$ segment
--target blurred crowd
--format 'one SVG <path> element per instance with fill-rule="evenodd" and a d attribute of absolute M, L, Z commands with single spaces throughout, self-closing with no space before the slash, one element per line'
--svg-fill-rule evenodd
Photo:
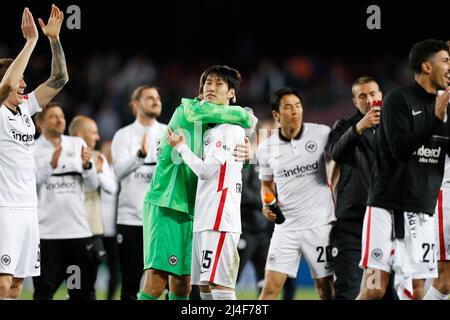
<path fill-rule="evenodd" d="M 241 72 L 243 79 L 238 95 L 238 105 L 251 106 L 260 119 L 272 116 L 268 104 L 270 93 L 283 86 L 290 86 L 298 89 L 303 96 L 307 110 L 305 121 L 321 123 L 332 126 L 335 120 L 353 113 L 351 93 L 348 89 L 356 78 L 364 74 L 373 76 L 380 84 L 384 93 L 398 86 L 406 84 L 413 79 L 406 62 L 401 53 L 397 56 L 381 52 L 376 56 L 367 56 L 363 59 L 351 56 L 346 57 L 317 54 L 308 56 L 299 54 L 279 57 L 264 57 L 243 63 L 243 58 L 236 64 L 231 61 L 154 61 L 149 53 L 140 53 L 129 56 L 118 52 L 95 52 L 84 55 L 79 52 L 66 52 L 70 81 L 57 100 L 63 104 L 68 121 L 78 113 L 93 117 L 98 124 L 102 140 L 110 140 L 119 128 L 133 121 L 134 117 L 128 105 L 128 100 L 133 89 L 142 84 L 156 85 L 159 89 L 162 99 L 163 111 L 159 120 L 163 123 L 168 123 L 170 116 L 182 97 L 194 97 L 198 91 L 198 80 L 201 70 L 214 62 L 223 63 L 238 68 Z M 46 79 L 35 77 L 48 74 L 47 52 L 35 52 L 26 71 L 27 84 L 31 89 Z M 18 51 L 0 44 L 0 56 L 13 57 Z"/>

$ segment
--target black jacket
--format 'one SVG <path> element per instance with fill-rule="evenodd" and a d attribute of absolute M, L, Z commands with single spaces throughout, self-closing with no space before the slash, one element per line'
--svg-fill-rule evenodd
<path fill-rule="evenodd" d="M 435 115 L 435 103 L 436 95 L 428 93 L 415 81 L 410 85 L 396 89 L 390 92 L 383 102 L 382 110 L 381 123 L 376 136 L 376 146 L 375 165 L 369 189 L 368 205 L 384 208 L 389 210 L 434 213 L 438 192 L 442 182 L 446 151 L 448 154 L 449 138 L 449 122 L 443 123 Z"/>
<path fill-rule="evenodd" d="M 367 129 L 362 135 L 356 134 L 356 124 L 363 118 L 363 114 L 358 111 L 352 118 L 339 120 L 332 129 L 326 150 L 334 161 L 339 165 L 340 171 L 340 177 L 336 189 L 336 210 L 335 214 L 338 219 L 344 219 L 353 221 L 362 224 L 364 217 L 367 201 L 369 182 L 373 165 L 374 155 L 374 129 Z"/>
<path fill-rule="evenodd" d="M 241 209 L 241 213 L 242 233 L 253 233 L 266 232 L 268 227 L 269 222 L 262 213 L 262 204 L 260 192 L 261 192 L 261 183 L 258 177 L 257 165 L 251 165 L 242 171 L 242 180 L 243 186 L 242 186 Z"/>

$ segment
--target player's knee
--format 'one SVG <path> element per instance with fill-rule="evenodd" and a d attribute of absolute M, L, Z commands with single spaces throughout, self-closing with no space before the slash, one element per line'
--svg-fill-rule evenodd
<path fill-rule="evenodd" d="M 333 297 L 333 287 L 332 282 L 327 280 L 328 281 L 324 281 L 317 285 L 317 292 L 321 300 L 331 300 Z"/>
<path fill-rule="evenodd" d="M 182 283 L 180 283 L 172 289 L 172 292 L 177 296 L 181 297 L 185 296 L 189 296 L 191 289 L 191 288 L 190 284 Z"/>
<path fill-rule="evenodd" d="M 377 288 L 375 289 L 365 289 L 363 293 L 365 294 L 363 294 L 366 299 L 375 300 L 380 300 L 384 297 L 386 290 L 383 288 Z"/>
<path fill-rule="evenodd" d="M 20 286 L 12 287 L 11 287 L 7 295 L 8 298 L 11 299 L 18 299 L 20 296 L 22 289 L 22 285 L 18 285 Z"/>
<path fill-rule="evenodd" d="M 446 295 L 450 294 L 450 281 L 449 281 L 446 279 L 439 279 L 433 283 L 433 287 L 434 287 L 441 293 L 445 295 Z M 448 281 L 445 281 L 446 280 Z"/>
<path fill-rule="evenodd" d="M 268 279 L 264 284 L 263 289 L 264 290 L 262 290 L 265 295 L 273 296 L 277 296 L 281 290 L 283 285 L 272 279 Z"/>
<path fill-rule="evenodd" d="M 184 277 L 178 277 L 172 276 L 170 282 L 170 288 L 171 292 L 177 296 L 181 297 L 190 295 L 191 290 L 190 277 L 182 276 Z"/>
<path fill-rule="evenodd" d="M 8 294 L 10 290 L 12 283 L 12 279 L 9 277 L 0 277 L 0 299 L 4 299 L 8 297 Z"/>

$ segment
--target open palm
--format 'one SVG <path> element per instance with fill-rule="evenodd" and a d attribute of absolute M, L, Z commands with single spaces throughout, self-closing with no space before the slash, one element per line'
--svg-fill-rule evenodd
<path fill-rule="evenodd" d="M 57 38 L 59 35 L 61 27 L 64 17 L 64 15 L 62 11 L 60 11 L 58 7 L 54 5 L 52 5 L 50 16 L 46 25 L 43 20 L 40 18 L 38 20 L 40 26 L 43 32 L 47 37 L 52 38 Z"/>

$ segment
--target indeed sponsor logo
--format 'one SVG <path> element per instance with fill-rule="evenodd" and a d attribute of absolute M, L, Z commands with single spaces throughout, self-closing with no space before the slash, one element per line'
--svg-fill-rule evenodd
<path fill-rule="evenodd" d="M 152 173 L 145 173 L 139 172 L 135 172 L 134 176 L 135 178 L 136 179 L 150 181 L 152 177 Z"/>
<path fill-rule="evenodd" d="M 21 142 L 25 145 L 28 146 L 30 146 L 34 144 L 34 134 L 30 134 L 22 133 L 16 130 L 17 129 L 12 129 L 10 132 L 14 140 Z"/>
<path fill-rule="evenodd" d="M 64 191 L 75 190 L 76 188 L 76 183 L 75 181 L 73 182 L 68 182 L 70 183 L 65 182 L 47 183 L 46 184 L 46 189 L 50 191 L 53 190 L 55 191 L 60 190 L 66 190 Z"/>
<path fill-rule="evenodd" d="M 430 163 L 435 164 L 437 163 L 441 153 L 441 147 L 435 148 L 427 148 L 423 146 L 417 150 L 417 151 L 413 153 L 420 157 L 419 158 L 419 162 L 422 163 Z"/>
<path fill-rule="evenodd" d="M 317 160 L 315 163 L 301 166 L 297 165 L 294 169 L 283 170 L 285 177 L 296 176 L 303 176 L 313 174 L 317 172 L 318 172 L 318 167 L 319 165 Z"/>

